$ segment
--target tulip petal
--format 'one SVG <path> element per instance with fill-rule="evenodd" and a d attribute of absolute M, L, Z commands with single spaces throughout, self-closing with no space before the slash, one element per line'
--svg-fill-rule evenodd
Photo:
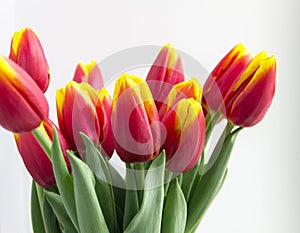
<path fill-rule="evenodd" d="M 229 118 L 234 124 L 245 127 L 249 127 L 254 125 L 261 121 L 270 106 L 275 92 L 276 64 L 276 58 L 273 56 L 265 60 L 261 61 L 260 65 L 253 77 L 246 87 L 239 94 L 235 99 L 232 105 L 232 109 L 229 114 Z"/>
<path fill-rule="evenodd" d="M 0 91 L 1 95 L 0 102 L 1 107 L 0 116 L 0 124 L 5 128 L 13 132 L 21 132 L 30 131 L 39 126 L 41 121 L 48 119 L 48 104 L 45 97 L 37 85 L 25 71 L 16 64 L 8 59 L 0 56 Z"/>

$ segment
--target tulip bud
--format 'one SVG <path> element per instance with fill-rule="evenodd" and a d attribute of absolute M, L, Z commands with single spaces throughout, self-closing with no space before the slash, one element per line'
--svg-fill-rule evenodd
<path fill-rule="evenodd" d="M 276 79 L 277 65 L 275 56 L 270 57 L 263 51 L 256 56 L 240 76 L 237 81 L 228 93 L 225 99 L 226 115 L 229 120 L 236 125 L 244 127 L 249 127 L 254 125 L 261 121 L 271 104 L 275 91 Z"/>
<path fill-rule="evenodd" d="M 98 66 L 94 60 L 92 60 L 91 63 L 87 64 L 85 64 L 81 62 L 77 65 L 74 75 L 73 80 L 79 83 L 84 82 L 86 82 L 90 84 L 95 90 L 99 90 L 103 88 L 104 84 L 103 83 L 103 79 L 102 74 Z"/>
<path fill-rule="evenodd" d="M 162 120 L 161 120 L 166 130 L 166 138 L 161 148 L 166 150 L 167 167 L 173 172 L 176 173 L 180 173 L 188 171 L 193 168 L 199 159 L 201 155 L 204 145 L 206 129 L 204 116 L 202 111 L 201 104 L 197 101 L 192 98 L 184 98 L 175 104 L 174 108 L 169 110 L 164 116 Z"/>
<path fill-rule="evenodd" d="M 42 120 L 48 119 L 48 104 L 44 95 L 40 89 L 28 74 L 19 66 L 9 59 L 0 56 L 0 125 L 10 131 L 18 133 L 30 131 L 39 126 Z"/>
<path fill-rule="evenodd" d="M 146 79 L 147 82 L 151 91 L 157 107 L 159 111 L 161 106 L 161 102 L 163 102 L 167 96 L 173 86 L 176 84 L 184 81 L 184 76 L 183 69 L 181 61 L 179 54 L 172 45 L 167 44 L 162 47 L 156 59 L 150 69 Z"/>
<path fill-rule="evenodd" d="M 205 83 L 203 92 L 204 98 L 204 104 L 205 108 L 209 111 L 210 110 L 215 112 L 219 110 L 223 106 L 225 97 L 228 92 L 239 76 L 242 71 L 247 67 L 252 58 L 250 51 L 245 47 L 241 44 L 239 44 L 233 48 L 219 63 L 212 72 Z"/>
<path fill-rule="evenodd" d="M 202 96 L 202 87 L 198 80 L 199 79 L 194 78 L 190 79 L 190 80 L 178 83 L 179 84 L 174 85 L 160 109 L 159 112 L 160 119 L 162 119 L 163 115 L 178 102 L 182 99 L 187 98 L 192 98 L 199 102 L 201 102 Z"/>
<path fill-rule="evenodd" d="M 55 185 L 55 179 L 52 167 L 52 163 L 51 160 L 44 151 L 42 147 L 34 136 L 32 132 L 25 132 L 27 133 L 14 134 L 15 139 L 19 152 L 28 171 L 36 182 L 42 187 L 49 187 Z M 53 123 L 49 120 L 44 122 L 39 126 L 47 138 L 48 137 L 52 142 L 53 138 L 53 127 L 55 127 L 57 131 L 60 143 L 65 160 L 70 171 L 71 169 L 67 154 L 66 152 L 69 148 L 66 141 L 61 133 Z"/>
<path fill-rule="evenodd" d="M 99 143 L 100 127 L 95 104 L 98 98 L 96 91 L 87 83 L 83 83 L 79 84 L 73 81 L 71 81 L 63 88 L 57 91 L 56 96 L 57 114 L 58 118 L 59 126 L 61 130 L 72 150 L 84 151 L 84 144 L 79 132 L 82 132 L 88 136 L 94 143 L 96 145 Z"/>
<path fill-rule="evenodd" d="M 105 156 L 110 158 L 113 154 L 114 150 L 114 140 L 111 125 L 112 100 L 112 99 L 108 92 L 104 87 L 100 92 L 98 101 L 96 105 L 98 118 L 99 118 L 100 127 L 101 133 L 100 131 L 101 154 Z"/>
<path fill-rule="evenodd" d="M 127 163 L 140 162 L 144 162 L 150 160 L 159 154 L 160 142 L 160 127 L 158 114 L 150 89 L 145 81 L 137 77 L 123 74 L 117 80 L 115 85 L 112 108 L 112 124 L 113 134 L 115 138 L 116 146 L 116 151 L 122 160 Z"/>
<path fill-rule="evenodd" d="M 48 64 L 42 47 L 37 35 L 29 28 L 23 28 L 20 32 L 16 32 L 13 36 L 11 43 L 11 46 L 9 58 L 15 62 L 25 70 L 32 78 L 44 93 L 47 89 L 49 84 L 50 77 L 50 73 Z"/>

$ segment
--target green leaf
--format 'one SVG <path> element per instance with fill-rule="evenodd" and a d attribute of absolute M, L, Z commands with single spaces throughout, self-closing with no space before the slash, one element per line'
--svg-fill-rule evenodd
<path fill-rule="evenodd" d="M 77 233 L 77 231 L 74 226 L 67 213 L 64 206 L 61 196 L 58 195 L 58 194 L 44 190 L 45 196 L 48 202 L 49 203 L 58 219 L 58 220 L 62 225 L 64 230 L 62 231 L 65 233 Z"/>
<path fill-rule="evenodd" d="M 125 199 L 125 208 L 124 212 L 123 229 L 124 230 L 126 229 L 128 225 L 139 210 L 139 202 L 138 193 L 135 176 L 134 172 L 131 168 L 130 164 L 126 164 L 127 169 L 126 170 L 126 175 L 125 179 L 127 187 L 126 186 Z"/>
<path fill-rule="evenodd" d="M 168 232 L 177 233 L 184 233 L 187 215 L 187 206 L 184 195 L 179 184 L 178 179 L 179 178 L 177 178 L 172 181 L 167 194 L 166 199 L 163 215 L 162 226 L 162 233 L 170 233 Z"/>
<path fill-rule="evenodd" d="M 226 176 L 227 166 L 233 146 L 235 142 L 238 133 L 240 129 L 234 131 L 227 136 L 217 159 L 210 169 L 206 173 L 202 175 L 201 179 L 197 186 L 194 194 L 191 200 L 188 204 L 188 216 L 186 228 L 186 232 L 193 232 L 198 225 L 202 219 L 206 211 L 217 194 L 221 187 L 223 183 Z"/>
<path fill-rule="evenodd" d="M 64 159 L 57 133 L 55 128 L 53 128 L 54 134 L 53 138 L 53 142 L 51 150 L 52 164 L 55 178 L 57 186 L 66 210 L 71 220 L 77 231 L 79 231 L 79 229 L 77 217 L 75 200 L 74 193 L 74 189 L 72 176 L 69 174 L 67 166 Z"/>
<path fill-rule="evenodd" d="M 97 178 L 96 180 L 96 184 L 95 188 L 98 199 L 106 221 L 108 228 L 110 232 L 116 232 L 118 227 L 118 223 L 117 223 L 115 203 L 113 189 L 111 183 L 111 181 L 109 169 L 105 160 L 89 138 L 85 134 L 81 134 L 86 148 L 85 153 L 85 158 L 86 162 L 90 168 Z"/>
<path fill-rule="evenodd" d="M 40 203 L 38 197 L 35 181 L 32 181 L 31 196 L 31 216 L 32 228 L 34 233 L 44 233 L 46 232 L 44 226 L 43 219 L 41 211 Z"/>
<path fill-rule="evenodd" d="M 46 231 L 46 233 L 61 233 L 61 231 L 59 225 L 57 221 L 56 215 L 54 214 L 53 210 L 49 204 L 47 200 L 44 195 L 43 200 L 43 212 L 44 224 Z"/>
<path fill-rule="evenodd" d="M 189 171 L 183 174 L 182 185 L 181 183 L 182 190 L 184 194 L 186 200 L 188 201 L 191 194 L 192 193 L 193 195 L 193 186 L 194 184 L 198 184 L 200 176 L 199 173 L 199 169 L 203 169 L 202 168 L 204 164 L 204 152 L 203 152 L 201 157 L 197 164 Z"/>
<path fill-rule="evenodd" d="M 77 216 L 79 225 L 80 232 L 85 233 L 94 233 L 98 232 L 105 233 L 109 233 L 101 208 L 99 204 L 94 185 L 95 185 L 95 181 L 93 173 L 85 163 L 74 155 L 68 150 L 69 158 L 71 163 L 74 189 L 75 200 L 77 212 Z"/>
<path fill-rule="evenodd" d="M 165 152 L 163 151 L 153 162 L 150 167 L 147 173 L 145 180 L 145 185 L 142 205 L 139 211 L 129 224 L 124 233 L 135 233 L 139 232 L 148 233 L 161 233 L 161 224 L 163 207 L 164 197 L 164 182 L 165 160 Z"/>

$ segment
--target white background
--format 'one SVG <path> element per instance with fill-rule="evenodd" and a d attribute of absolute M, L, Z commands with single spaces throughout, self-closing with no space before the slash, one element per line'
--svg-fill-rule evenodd
<path fill-rule="evenodd" d="M 243 130 L 239 137 L 229 166 L 230 170 L 224 186 L 202 222 L 197 232 L 208 233 L 222 232 L 227 233 L 300 233 L 300 181 L 299 166 L 300 162 L 299 143 L 299 72 L 299 19 L 300 5 L 298 0 L 234 0 L 162 1 L 156 0 L 146 1 L 136 0 L 114 1 L 55 1 L 22 0 L 8 1 L 1 0 L 0 9 L 0 53 L 6 56 L 9 52 L 10 39 L 13 32 L 25 26 L 31 26 L 39 35 L 51 68 L 51 83 L 47 94 L 51 110 L 51 117 L 55 119 L 55 90 L 65 85 L 72 77 L 76 63 L 80 60 L 88 62 L 93 58 L 99 61 L 122 49 L 139 45 L 172 43 L 179 49 L 189 54 L 210 70 L 228 50 L 236 44 L 242 42 L 255 53 L 265 48 L 269 54 L 276 54 L 278 61 L 278 78 L 276 95 L 273 104 L 263 121 L 253 128 Z M 11 133 L 0 128 L 0 233 L 31 233 L 29 206 L 30 179 L 16 150 Z"/>

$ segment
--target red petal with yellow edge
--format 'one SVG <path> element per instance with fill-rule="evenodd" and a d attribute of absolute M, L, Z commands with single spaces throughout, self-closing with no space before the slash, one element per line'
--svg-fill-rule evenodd
<path fill-rule="evenodd" d="M 159 149 L 160 139 L 160 128 L 158 114 L 149 88 L 146 82 L 139 78 L 134 76 L 130 76 L 123 74 L 116 82 L 113 101 L 112 120 L 112 125 L 113 133 L 116 143 L 116 150 L 121 159 L 125 162 L 138 162 L 147 161 L 157 155 Z"/>
<path fill-rule="evenodd" d="M 162 102 L 164 101 L 172 87 L 176 84 L 184 81 L 184 76 L 183 69 L 181 61 L 179 54 L 173 46 L 169 44 L 163 46 L 154 62 L 149 71 L 146 80 L 152 93 L 154 99 L 158 109 L 160 108 Z"/>
<path fill-rule="evenodd" d="M 173 172 L 178 173 L 185 172 L 189 170 L 196 164 L 200 157 L 203 149 L 205 137 L 205 122 L 203 113 L 201 107 L 200 103 L 196 101 L 192 98 L 188 99 L 182 99 L 175 105 L 174 110 L 170 110 L 166 116 L 162 120 L 167 132 L 166 139 L 161 149 L 166 149 L 167 163 L 167 167 Z"/>
<path fill-rule="evenodd" d="M 276 58 L 273 56 L 261 62 L 260 66 L 247 86 L 239 94 L 236 98 L 232 105 L 232 107 L 228 117 L 235 124 L 244 127 L 249 127 L 254 125 L 261 121 L 264 116 L 269 108 L 271 104 L 275 92 L 276 76 L 277 65 L 276 64 Z"/>
<path fill-rule="evenodd" d="M 90 64 L 85 64 L 81 62 L 77 65 L 74 75 L 73 80 L 79 83 L 84 82 L 86 82 L 90 84 L 95 90 L 99 90 L 103 88 L 104 85 L 103 80 L 102 74 L 97 64 L 93 59 Z"/>
<path fill-rule="evenodd" d="M 36 34 L 29 28 L 23 28 L 20 32 L 16 32 L 13 37 L 11 43 L 11 49 L 9 58 L 11 59 L 19 65 L 30 75 L 44 93 L 47 89 L 49 84 L 50 78 L 50 72 L 48 64 L 41 44 Z"/>
<path fill-rule="evenodd" d="M 239 44 L 233 48 L 218 64 L 207 79 L 204 85 L 203 93 L 205 105 L 208 105 L 211 110 L 216 111 L 223 105 L 224 98 L 231 89 L 233 85 L 236 81 L 240 74 L 248 65 L 252 58 L 250 51 L 245 47 L 241 44 Z"/>
<path fill-rule="evenodd" d="M 29 75 L 19 66 L 10 60 L 0 56 L 0 94 L 1 92 L 0 103 L 1 108 L 0 115 L 0 124 L 5 128 L 13 132 L 23 132 L 30 131 L 39 126 L 42 120 L 46 120 L 48 117 L 48 104 L 46 99 L 42 92 Z"/>

